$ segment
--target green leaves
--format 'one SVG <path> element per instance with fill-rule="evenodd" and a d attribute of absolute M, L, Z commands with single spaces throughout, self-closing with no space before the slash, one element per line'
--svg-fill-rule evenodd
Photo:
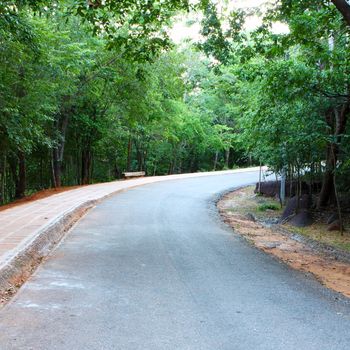
<path fill-rule="evenodd" d="M 146 1 L 134 0 L 128 0 L 114 1 L 110 0 L 102 1 L 89 1 L 87 6 L 86 0 L 78 0 L 72 2 L 69 7 L 69 13 L 75 14 L 91 24 L 93 32 L 97 35 L 102 36 L 108 43 L 108 48 L 119 51 L 127 58 L 139 62 L 154 60 L 155 56 L 165 49 L 170 48 L 170 41 L 166 33 L 163 29 L 164 25 L 168 24 L 171 17 L 178 11 L 188 10 L 190 6 L 188 0 L 150 0 Z"/>
<path fill-rule="evenodd" d="M 210 2 L 209 1 L 207 5 L 204 9 L 203 13 L 204 17 L 202 21 L 202 27 L 201 34 L 205 39 L 203 43 L 199 44 L 199 46 L 208 56 L 212 56 L 217 60 L 222 63 L 227 63 L 229 56 L 229 44 L 225 36 L 223 31 L 221 22 L 218 16 L 216 5 Z M 235 19 L 233 23 L 236 23 Z"/>

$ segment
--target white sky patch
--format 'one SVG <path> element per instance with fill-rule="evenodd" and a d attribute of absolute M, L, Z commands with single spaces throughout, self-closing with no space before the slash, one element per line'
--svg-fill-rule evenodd
<path fill-rule="evenodd" d="M 286 23 L 277 22 L 272 24 L 272 32 L 275 34 L 288 34 L 290 31 L 288 25 L 284 24 Z"/>
<path fill-rule="evenodd" d="M 172 39 L 176 44 L 180 44 L 183 40 L 190 40 L 195 42 L 199 42 L 201 40 L 200 29 L 201 31 L 201 26 L 200 21 L 197 21 L 190 25 L 186 24 L 193 19 L 189 17 L 185 19 L 181 18 L 180 17 L 178 21 L 176 21 L 172 28 L 170 32 L 170 36 Z"/>
<path fill-rule="evenodd" d="M 200 26 L 201 17 L 197 14 L 191 14 L 185 17 L 180 17 L 175 23 L 170 31 L 170 35 L 173 41 L 178 44 L 185 40 L 190 40 L 196 42 L 201 42 L 201 37 L 200 33 L 201 25 Z M 259 8 L 263 13 L 268 4 L 271 3 L 271 0 L 232 0 L 234 1 L 217 0 L 218 9 L 219 13 L 222 8 L 226 8 L 226 13 L 236 9 L 243 9 L 245 10 L 253 8 Z M 247 31 L 251 31 L 258 27 L 262 24 L 262 19 L 258 16 L 254 15 L 247 18 L 245 28 Z M 288 33 L 289 29 L 287 25 L 283 23 L 277 22 L 272 25 L 272 33 L 279 34 Z"/>

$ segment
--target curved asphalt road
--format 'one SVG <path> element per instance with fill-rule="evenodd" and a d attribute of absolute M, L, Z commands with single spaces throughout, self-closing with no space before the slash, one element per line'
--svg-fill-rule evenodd
<path fill-rule="evenodd" d="M 220 222 L 213 200 L 217 192 L 257 180 L 257 173 L 240 174 L 197 178 L 172 181 L 144 186 L 117 195 L 99 205 L 81 220 L 53 254 L 24 286 L 10 304 L 0 311 L 0 349 L 67 350 L 111 349 L 130 350 L 205 350 L 279 350 L 331 350 L 350 349 L 350 307 L 348 302 L 319 285 L 315 280 L 291 269 L 252 247 Z"/>

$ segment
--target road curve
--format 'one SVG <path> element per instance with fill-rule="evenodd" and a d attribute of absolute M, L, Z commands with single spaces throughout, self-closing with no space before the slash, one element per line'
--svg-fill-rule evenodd
<path fill-rule="evenodd" d="M 136 188 L 114 196 L 95 207 L 75 227 L 8 305 L 0 311 L 0 349 L 67 350 L 250 350 L 304 350 L 338 350 L 350 348 L 350 306 L 348 301 L 323 287 L 311 277 L 291 269 L 252 247 L 220 222 L 214 203 L 215 196 L 222 191 L 256 181 L 257 172 L 195 178 L 158 183 Z"/>

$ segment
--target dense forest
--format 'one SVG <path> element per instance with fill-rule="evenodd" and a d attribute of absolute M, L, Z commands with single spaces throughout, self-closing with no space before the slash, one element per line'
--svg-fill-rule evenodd
<path fill-rule="evenodd" d="M 309 191 L 317 195 L 317 207 L 333 205 L 348 207 L 347 201 L 350 190 L 350 152 L 348 119 L 350 103 L 349 79 L 350 67 L 350 6 L 345 0 L 323 1 L 297 0 L 270 1 L 258 8 L 232 6 L 236 1 L 138 0 L 64 0 L 2 0 L 0 7 L 0 202 L 5 203 L 44 188 L 93 183 L 121 178 L 123 171 L 143 170 L 148 175 L 156 175 L 224 169 L 240 166 L 264 164 L 277 174 L 285 175 L 301 194 L 305 182 Z M 190 18 L 193 13 L 200 27 L 199 40 L 184 40 L 180 45 L 172 42 L 171 27 L 177 21 Z M 253 18 L 259 18 L 259 25 L 251 30 L 245 25 Z M 195 20 L 188 19 L 185 24 L 190 32 Z M 276 24 L 283 24 L 287 30 L 276 31 Z"/>

